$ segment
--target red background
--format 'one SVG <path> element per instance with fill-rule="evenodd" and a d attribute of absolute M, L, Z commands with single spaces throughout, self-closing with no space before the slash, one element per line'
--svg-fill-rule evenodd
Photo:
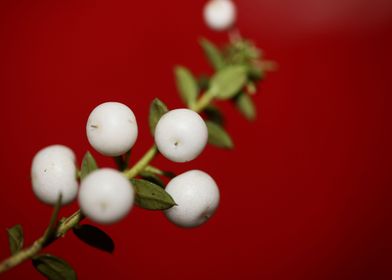
<path fill-rule="evenodd" d="M 62 257 L 75 267 L 80 279 L 260 279 L 392 279 L 391 164 L 391 124 L 392 6 L 389 0 L 299 0 L 295 1 L 243 0 L 237 2 L 239 15 L 238 26 L 244 36 L 251 38 L 264 49 L 266 56 L 279 62 L 279 71 L 268 76 L 255 99 L 259 113 L 257 122 L 247 123 L 229 104 L 220 104 L 227 114 L 228 128 L 236 144 L 235 151 L 223 151 L 210 147 L 195 161 L 185 164 L 173 164 L 159 157 L 154 164 L 180 172 L 195 168 L 205 170 L 213 176 L 220 186 L 222 197 L 220 208 L 215 217 L 203 227 L 191 230 L 177 228 L 168 222 L 161 213 L 134 209 L 122 223 L 103 227 L 114 239 L 117 247 L 113 256 L 81 244 L 72 233 L 46 250 Z M 85 125 L 89 112 L 101 102 L 112 100 L 126 103 L 134 110 L 139 122 L 140 136 L 134 150 L 134 161 L 153 143 L 147 128 L 148 105 L 154 97 L 159 97 L 172 108 L 181 107 L 174 84 L 172 70 L 175 64 L 184 64 L 199 74 L 211 71 L 197 43 L 201 35 L 220 43 L 226 42 L 227 34 L 210 32 L 204 25 L 201 14 L 204 1 L 34 1 L 2 0 L 0 4 L 0 45 L 1 151 L 0 228 L 4 229 L 18 222 L 24 226 L 27 245 L 43 233 L 51 209 L 37 201 L 32 192 L 29 178 L 31 159 L 40 148 L 50 144 L 61 143 L 72 147 L 80 159 L 89 146 L 85 136 Z M 41 279 L 28 262 L 0 277 L 4 279 Z M 0 259 L 9 255 L 5 230 L 0 236 Z M 111 161 L 93 153 L 101 165 L 113 165 Z M 78 206 L 74 204 L 62 210 L 63 215 L 69 215 Z"/>

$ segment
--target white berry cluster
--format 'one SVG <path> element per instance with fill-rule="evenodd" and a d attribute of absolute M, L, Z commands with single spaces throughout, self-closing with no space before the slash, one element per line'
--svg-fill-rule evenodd
<path fill-rule="evenodd" d="M 65 146 L 59 145 L 54 145 L 45 148 L 38 152 L 34 157 L 31 171 L 33 190 L 37 197 L 45 203 L 54 205 L 57 201 L 60 194 L 62 195 L 62 204 L 71 203 L 77 196 L 82 213 L 95 222 L 106 224 L 113 223 L 125 217 L 131 209 L 134 203 L 136 194 L 131 182 L 122 172 L 109 168 L 97 169 L 89 174 L 79 182 L 74 151 Z M 175 206 L 165 211 L 166 217 L 175 224 L 185 227 L 193 227 L 204 223 L 215 211 L 219 203 L 219 191 L 215 182 L 207 173 L 197 170 L 193 170 L 184 173 L 174 178 L 167 184 L 166 192 L 177 202 Z M 138 125 L 133 111 L 124 104 L 116 102 L 107 102 L 98 106 L 90 113 L 86 127 L 87 140 L 95 150 L 103 155 L 116 157 L 126 154 L 135 144 L 138 134 Z M 189 109 L 176 109 L 167 112 L 159 120 L 155 129 L 154 137 L 157 148 L 164 157 L 175 162 L 184 162 L 193 160 L 202 152 L 207 143 L 208 137 L 207 126 L 199 114 Z"/>
<path fill-rule="evenodd" d="M 74 152 L 68 147 L 61 145 L 53 145 L 43 149 L 36 154 L 33 160 L 31 171 L 33 190 L 36 196 L 42 201 L 48 204 L 56 204 L 61 193 L 62 204 L 68 204 L 78 197 L 78 201 L 83 214 L 99 223 L 113 223 L 125 217 L 132 208 L 136 196 L 134 187 L 128 178 L 121 172 L 114 169 L 104 168 L 93 171 L 81 180 L 76 165 L 76 158 Z M 193 227 L 204 223 L 215 211 L 219 203 L 219 190 L 214 180 L 205 172 L 198 170 L 191 170 L 172 179 L 166 187 L 166 191 L 175 201 L 176 205 L 165 211 L 166 217 L 175 224 L 185 227 Z M 166 158 L 175 162 L 185 162 L 193 160 L 200 155 L 207 143 L 208 137 L 208 129 L 202 117 L 197 113 L 189 109 L 177 109 L 166 112 L 161 117 L 155 127 L 154 138 L 157 149 Z M 96 151 L 105 156 L 120 157 L 126 154 L 134 145 L 138 136 L 138 125 L 133 111 L 127 106 L 118 102 L 107 102 L 98 106 L 90 113 L 86 127 L 86 132 L 89 143 Z M 206 24 L 212 29 L 218 31 L 227 30 L 233 26 L 236 16 L 236 10 L 232 0 L 211 0 L 205 5 L 203 14 Z"/>

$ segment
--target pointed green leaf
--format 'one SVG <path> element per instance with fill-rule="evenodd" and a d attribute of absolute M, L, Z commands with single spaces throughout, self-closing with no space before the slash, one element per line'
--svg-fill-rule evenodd
<path fill-rule="evenodd" d="M 178 65 L 175 69 L 176 85 L 181 97 L 185 103 L 186 104 L 190 107 L 194 104 L 197 98 L 198 92 L 198 85 L 195 79 L 192 74 L 187 68 L 179 66 Z"/>
<path fill-rule="evenodd" d="M 16 225 L 8 229 L 7 230 L 8 237 L 10 250 L 12 255 L 13 255 L 22 249 L 24 241 L 23 230 L 21 225 L 19 224 Z"/>
<path fill-rule="evenodd" d="M 159 176 L 151 172 L 145 171 L 143 171 L 139 173 L 140 177 L 145 180 L 155 184 L 161 187 L 165 187 L 165 185 Z"/>
<path fill-rule="evenodd" d="M 150 130 L 152 134 L 154 136 L 155 128 L 159 120 L 168 110 L 167 106 L 160 100 L 157 98 L 155 98 L 152 102 L 150 106 L 149 120 Z"/>
<path fill-rule="evenodd" d="M 88 150 L 85 155 L 82 161 L 81 167 L 81 171 L 80 176 L 81 180 L 82 180 L 90 173 L 94 171 L 99 168 L 98 167 L 97 164 L 94 158 Z"/>
<path fill-rule="evenodd" d="M 135 202 L 142 208 L 150 210 L 163 210 L 168 209 L 175 205 L 175 203 L 173 199 L 164 189 L 157 185 L 148 181 L 141 179 L 131 179 L 132 184 L 134 187 L 136 193 L 136 197 Z"/>
<path fill-rule="evenodd" d="M 251 121 L 255 120 L 256 116 L 256 109 L 254 104 L 251 98 L 248 94 L 244 93 L 240 93 L 235 99 L 235 103 L 236 107 L 241 113 L 244 117 Z"/>
<path fill-rule="evenodd" d="M 222 126 L 224 124 L 224 120 L 225 121 L 221 111 L 216 107 L 212 105 L 208 105 L 204 110 L 205 115 L 206 114 L 207 119 L 217 124 Z"/>
<path fill-rule="evenodd" d="M 218 147 L 223 148 L 231 149 L 235 146 L 234 145 L 229 134 L 225 131 L 223 127 L 222 127 L 217 124 L 210 121 L 206 121 L 206 123 L 208 130 L 208 141 L 209 143 Z"/>
<path fill-rule="evenodd" d="M 83 224 L 78 226 L 74 228 L 73 229 L 74 234 L 82 241 L 91 246 L 98 249 L 102 250 L 106 252 L 113 253 L 115 246 L 115 245 L 111 237 L 106 233 L 100 229 L 94 226 L 86 224 Z"/>
<path fill-rule="evenodd" d="M 210 83 L 210 91 L 214 92 L 215 97 L 222 100 L 229 99 L 235 96 L 244 86 L 247 80 L 246 67 L 239 65 L 231 65 L 233 66 L 228 66 L 218 72 L 211 78 Z"/>
<path fill-rule="evenodd" d="M 202 48 L 212 67 L 216 70 L 222 69 L 225 65 L 224 57 L 223 56 L 220 51 L 213 43 L 208 40 L 204 38 L 200 40 L 200 44 Z"/>
<path fill-rule="evenodd" d="M 69 264 L 63 260 L 57 257 L 47 254 L 37 256 L 32 259 L 32 263 L 36 270 L 46 277 L 47 279 L 52 280 L 76 280 L 77 276 L 75 272 Z"/>

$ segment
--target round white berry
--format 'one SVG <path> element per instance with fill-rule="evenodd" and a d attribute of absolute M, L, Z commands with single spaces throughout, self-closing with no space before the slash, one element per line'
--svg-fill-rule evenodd
<path fill-rule="evenodd" d="M 175 162 L 186 162 L 194 159 L 203 151 L 208 139 L 208 131 L 205 123 L 198 113 L 188 109 L 176 109 L 168 112 L 161 117 L 157 124 L 155 131 L 155 142 L 159 151 L 167 158 Z"/>
<path fill-rule="evenodd" d="M 135 144 L 138 134 L 138 128 L 135 116 L 130 108 L 121 103 L 115 102 L 106 102 L 98 106 L 91 112 L 87 122 L 86 130 L 88 139 L 93 148 L 102 154 L 108 156 L 118 156 L 124 154 L 131 149 L 131 147 Z"/>
<path fill-rule="evenodd" d="M 199 170 L 191 170 L 175 177 L 170 181 L 165 190 L 172 196 L 177 205 L 165 211 L 165 214 L 168 219 L 175 224 L 182 227 L 196 227 L 206 222 L 215 212 L 219 204 L 220 196 L 218 186 L 211 176 L 204 172 Z"/>
<path fill-rule="evenodd" d="M 120 172 L 114 169 L 106 168 L 102 168 L 91 173 L 81 182 L 78 200 L 82 213 L 97 223 L 106 224 L 117 222 L 128 214 L 133 205 L 134 199 L 134 190 L 129 180 Z"/>
<path fill-rule="evenodd" d="M 62 195 L 62 204 L 67 204 L 74 200 L 77 196 L 78 188 L 77 173 L 75 163 L 75 153 L 69 148 L 62 145 L 52 145 L 40 150 L 34 157 L 32 162 L 31 173 L 33 191 L 38 198 L 45 203 L 53 205 L 56 203 L 61 192 Z"/>
<path fill-rule="evenodd" d="M 218 31 L 226 30 L 233 25 L 236 18 L 236 10 L 235 6 L 231 0 L 211 0 L 204 6 L 204 18 L 207 25 L 212 29 Z"/>

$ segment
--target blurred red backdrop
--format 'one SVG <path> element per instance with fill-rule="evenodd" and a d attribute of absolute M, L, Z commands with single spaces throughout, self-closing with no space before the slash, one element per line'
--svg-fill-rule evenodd
<path fill-rule="evenodd" d="M 392 223 L 391 128 L 392 2 L 380 0 L 318 0 L 276 1 L 238 0 L 238 25 L 243 35 L 252 39 L 264 50 L 267 57 L 279 62 L 279 71 L 268 76 L 255 99 L 259 113 L 257 122 L 247 123 L 230 105 L 220 104 L 227 113 L 228 129 L 237 145 L 235 151 L 223 151 L 210 147 L 195 161 L 185 164 L 173 164 L 159 157 L 155 163 L 179 173 L 192 168 L 202 169 L 213 175 L 221 189 L 221 205 L 215 217 L 203 227 L 191 230 L 180 229 L 169 223 L 161 213 L 134 209 L 127 219 L 116 225 L 102 227 L 116 241 L 116 251 L 112 256 L 84 245 L 71 234 L 46 250 L 65 259 L 77 270 L 80 279 L 308 279 L 392 279 Z M 0 4 L 0 50 L 1 146 L 0 229 L 20 223 L 24 226 L 27 245 L 41 235 L 50 215 L 50 208 L 37 201 L 32 192 L 29 178 L 31 159 L 40 148 L 50 144 L 61 143 L 72 147 L 80 159 L 89 146 L 85 136 L 85 123 L 90 111 L 101 102 L 112 100 L 126 103 L 134 110 L 139 122 L 140 136 L 132 154 L 135 161 L 152 143 L 147 124 L 149 102 L 157 96 L 173 108 L 181 106 L 173 81 L 173 65 L 184 64 L 198 74 L 211 72 L 196 41 L 201 35 L 221 44 L 227 40 L 226 34 L 212 32 L 205 27 L 201 15 L 204 1 L 38 1 L 2 0 Z M 0 277 L 3 279 L 41 279 L 28 262 Z M 0 258 L 8 256 L 7 238 L 4 230 L 0 237 Z M 94 153 L 101 165 L 112 165 L 112 161 Z M 63 209 L 62 214 L 67 215 L 78 207 L 74 204 Z"/>

